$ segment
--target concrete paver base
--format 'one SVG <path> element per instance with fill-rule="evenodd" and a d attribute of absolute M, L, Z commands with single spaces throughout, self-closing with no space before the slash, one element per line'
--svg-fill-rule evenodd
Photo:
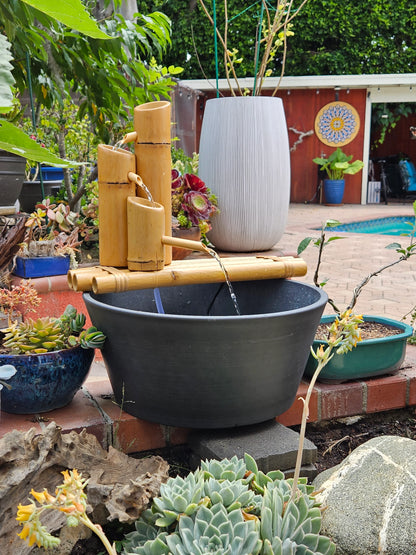
<path fill-rule="evenodd" d="M 231 458 L 235 455 L 239 458 L 243 458 L 245 453 L 249 454 L 255 459 L 259 469 L 265 473 L 274 470 L 281 470 L 288 477 L 292 476 L 296 460 L 299 438 L 299 434 L 273 420 L 260 424 L 238 428 L 222 430 L 193 431 L 188 440 L 188 444 L 194 455 L 198 460 Z M 301 475 L 311 478 L 316 475 L 316 469 L 313 463 L 316 461 L 317 449 L 313 443 L 306 439 L 304 446 L 302 463 L 303 465 Z"/>

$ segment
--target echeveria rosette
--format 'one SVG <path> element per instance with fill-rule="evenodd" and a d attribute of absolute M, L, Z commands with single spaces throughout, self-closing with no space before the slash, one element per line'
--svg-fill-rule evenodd
<path fill-rule="evenodd" d="M 193 225 L 198 225 L 201 220 L 208 220 L 212 213 L 212 205 L 208 198 L 202 193 L 195 191 L 190 191 L 189 193 L 185 193 L 183 199 L 182 208 L 189 218 Z"/>
<path fill-rule="evenodd" d="M 189 228 L 193 226 L 198 226 L 203 240 L 211 229 L 210 220 L 211 216 L 217 211 L 217 201 L 215 195 L 212 194 L 204 182 L 196 174 L 189 174 L 181 175 L 178 170 L 173 169 L 171 173 L 172 181 L 172 194 L 171 199 L 172 215 L 177 219 L 178 223 L 181 228 Z"/>

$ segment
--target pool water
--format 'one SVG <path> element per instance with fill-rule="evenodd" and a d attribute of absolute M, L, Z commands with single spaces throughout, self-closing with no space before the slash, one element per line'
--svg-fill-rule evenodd
<path fill-rule="evenodd" d="M 415 216 L 398 216 L 396 217 L 389 217 L 370 220 L 357 222 L 353 222 L 346 224 L 342 224 L 335 227 L 327 228 L 327 230 L 339 232 L 340 231 L 358 233 L 393 235 L 401 235 L 405 234 L 407 235 L 412 231 L 412 227 L 415 223 Z"/>

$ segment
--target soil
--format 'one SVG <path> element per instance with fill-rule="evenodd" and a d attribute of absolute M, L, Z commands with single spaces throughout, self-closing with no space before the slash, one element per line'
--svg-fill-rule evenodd
<path fill-rule="evenodd" d="M 358 326 L 361 332 L 361 336 L 362 340 L 378 338 L 396 335 L 403 332 L 399 329 L 389 325 L 377 322 L 365 321 L 367 322 L 363 322 Z M 331 324 L 320 324 L 315 335 L 315 339 L 324 340 L 328 339 L 328 331 Z"/>
<path fill-rule="evenodd" d="M 361 416 L 343 418 L 322 423 L 311 423 L 307 425 L 306 437 L 316 445 L 318 453 L 315 465 L 319 473 L 340 463 L 357 447 L 374 437 L 386 435 L 393 435 L 416 440 L 416 409 L 401 409 L 398 410 Z M 161 450 L 156 453 L 162 455 L 171 464 L 170 473 L 173 477 L 178 474 L 185 476 L 190 469 L 189 458 L 190 454 L 186 447 L 176 447 L 169 450 Z M 92 538 L 78 542 L 74 548 L 71 555 L 91 555 L 103 553 L 102 545 L 98 539 Z M 112 541 L 120 539 L 133 528 L 111 525 L 104 530 Z M 299 431 L 299 427 L 293 427 L 294 431 Z"/>

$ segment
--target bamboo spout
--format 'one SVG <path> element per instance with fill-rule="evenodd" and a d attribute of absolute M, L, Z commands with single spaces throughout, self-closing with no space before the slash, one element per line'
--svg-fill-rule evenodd
<path fill-rule="evenodd" d="M 190 240 L 179 238 L 168 236 L 162 236 L 162 243 L 167 245 L 174 246 L 180 248 L 188 249 L 207 253 L 208 255 L 208 250 L 206 246 L 202 242 L 198 241 Z"/>

